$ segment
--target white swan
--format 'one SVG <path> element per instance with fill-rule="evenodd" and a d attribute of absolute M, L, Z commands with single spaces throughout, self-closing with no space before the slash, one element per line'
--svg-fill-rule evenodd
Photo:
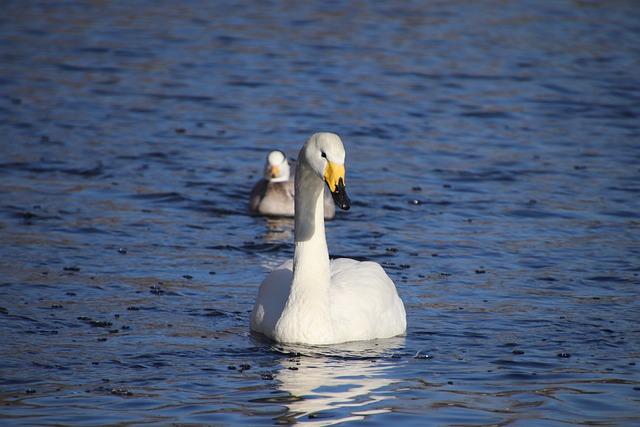
<path fill-rule="evenodd" d="M 294 185 L 295 163 L 291 169 L 285 153 L 279 150 L 273 150 L 267 156 L 263 176 L 253 187 L 250 195 L 249 208 L 251 212 L 269 216 L 281 216 L 294 217 L 294 197 L 295 187 Z M 324 214 L 326 219 L 332 219 L 335 215 L 335 207 L 331 195 L 326 190 L 324 195 L 325 209 Z"/>
<path fill-rule="evenodd" d="M 296 174 L 294 248 L 294 257 L 267 275 L 260 287 L 251 315 L 251 329 L 279 342 L 319 345 L 391 337 L 404 333 L 406 329 L 406 316 L 403 303 L 398 295 L 394 284 L 379 264 L 372 262 L 362 262 L 343 258 L 330 261 L 326 241 L 323 216 L 323 188 L 326 181 L 337 205 L 346 211 L 351 206 L 344 187 L 344 169 L 345 152 L 342 142 L 337 135 L 330 133 L 317 133 L 307 141 L 300 151 Z"/>

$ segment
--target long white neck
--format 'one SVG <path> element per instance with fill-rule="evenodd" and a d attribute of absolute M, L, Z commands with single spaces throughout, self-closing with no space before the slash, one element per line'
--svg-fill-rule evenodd
<path fill-rule="evenodd" d="M 282 320 L 289 320 L 280 324 L 290 326 L 279 332 L 281 340 L 322 344 L 331 340 L 332 332 L 329 296 L 330 274 L 330 264 L 324 226 L 324 208 L 323 201 L 324 181 L 303 161 L 299 161 L 296 172 L 295 187 L 295 216 L 293 274 L 291 289 Z"/>
<path fill-rule="evenodd" d="M 328 251 L 325 234 L 324 221 L 324 181 L 314 173 L 307 164 L 301 162 L 296 170 L 295 191 L 295 210 L 294 267 L 298 265 L 311 268 L 316 266 L 329 268 Z M 310 249 L 297 250 L 299 246 Z"/>

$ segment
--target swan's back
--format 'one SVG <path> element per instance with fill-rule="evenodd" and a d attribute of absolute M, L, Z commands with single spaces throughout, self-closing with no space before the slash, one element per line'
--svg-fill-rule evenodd
<path fill-rule="evenodd" d="M 334 332 L 339 339 L 345 338 L 349 341 L 376 338 L 385 338 L 394 336 L 404 333 L 406 329 L 406 316 L 403 302 L 399 297 L 393 282 L 379 264 L 366 261 L 362 262 L 346 258 L 339 258 L 331 261 L 331 282 L 330 287 L 331 309 L 334 328 Z"/>
<path fill-rule="evenodd" d="M 331 326 L 327 325 L 333 332 L 335 342 L 343 342 L 392 337 L 404 333 L 406 329 L 406 316 L 403 303 L 398 295 L 394 284 L 380 265 L 374 262 L 362 262 L 345 258 L 331 260 L 331 275 L 329 291 L 331 318 Z M 251 316 L 251 329 L 274 339 L 275 329 L 284 309 L 291 290 L 293 260 L 289 260 L 268 274 L 261 284 Z"/>

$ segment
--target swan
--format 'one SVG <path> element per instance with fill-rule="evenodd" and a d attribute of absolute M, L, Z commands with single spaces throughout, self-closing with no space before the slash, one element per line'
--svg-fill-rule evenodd
<path fill-rule="evenodd" d="M 295 162 L 291 168 L 284 151 L 275 150 L 268 153 L 265 164 L 263 178 L 255 183 L 250 194 L 249 210 L 254 213 L 270 216 L 281 216 L 294 217 L 294 194 L 295 188 L 294 184 Z M 335 215 L 335 208 L 332 197 L 328 191 L 325 191 L 324 197 L 325 209 L 324 214 L 326 219 L 332 219 Z"/>
<path fill-rule="evenodd" d="M 330 260 L 326 241 L 323 214 L 323 189 L 326 182 L 337 205 L 344 210 L 350 209 L 350 201 L 345 192 L 345 151 L 341 139 L 334 133 L 317 133 L 310 137 L 299 152 L 295 184 L 294 257 L 267 275 L 260 286 L 251 315 L 250 329 L 280 343 L 321 345 L 392 337 L 404 333 L 406 329 L 406 311 L 393 282 L 378 263 L 362 262 L 345 258 Z"/>

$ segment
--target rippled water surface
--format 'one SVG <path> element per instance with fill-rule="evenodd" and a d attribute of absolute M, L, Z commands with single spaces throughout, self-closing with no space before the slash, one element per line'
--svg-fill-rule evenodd
<path fill-rule="evenodd" d="M 222 425 L 331 424 L 473 426 L 640 425 L 640 9 L 634 1 L 531 1 L 281 2 L 49 1 L 8 1 L 0 5 L 0 416 L 3 425 Z M 248 333 L 249 313 L 260 281 L 270 269 L 292 255 L 293 225 L 291 219 L 269 219 L 247 215 L 248 192 L 260 175 L 266 151 L 277 148 L 294 157 L 307 137 L 318 130 L 339 133 L 347 149 L 347 188 L 354 205 L 326 225 L 331 254 L 380 261 L 395 282 L 408 310 L 408 334 L 395 339 L 318 348 L 278 346 Z"/>

